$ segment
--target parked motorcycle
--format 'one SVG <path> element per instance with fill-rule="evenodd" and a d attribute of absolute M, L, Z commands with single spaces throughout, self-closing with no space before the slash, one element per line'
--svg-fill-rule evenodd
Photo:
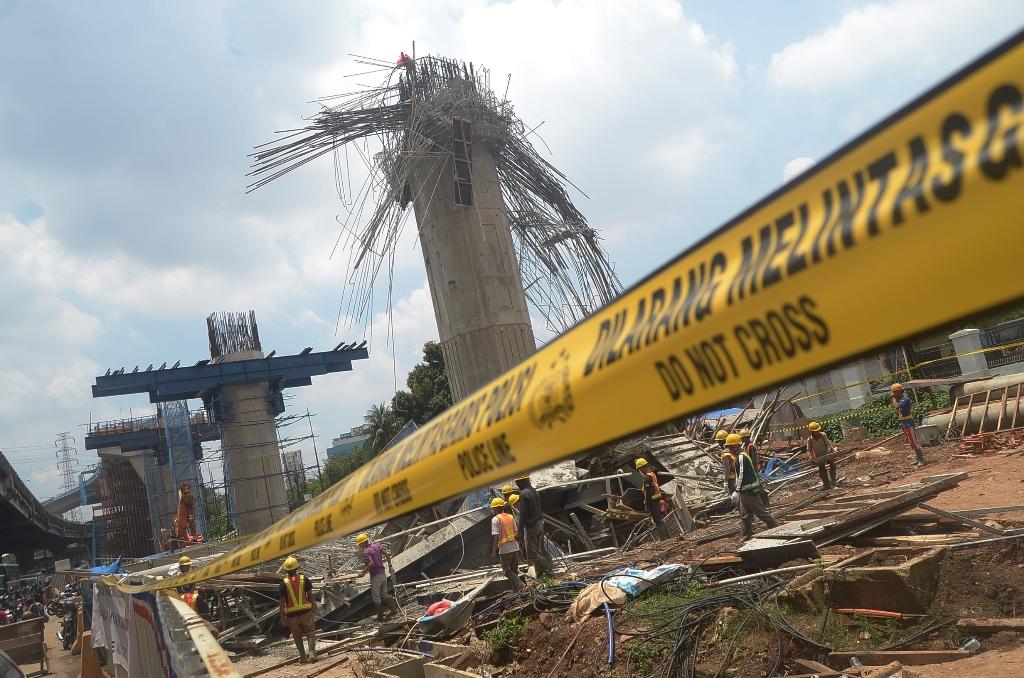
<path fill-rule="evenodd" d="M 65 614 L 61 622 L 61 627 L 57 632 L 57 637 L 61 642 L 64 650 L 69 650 L 74 643 L 77 636 L 77 613 L 73 610 Z"/>

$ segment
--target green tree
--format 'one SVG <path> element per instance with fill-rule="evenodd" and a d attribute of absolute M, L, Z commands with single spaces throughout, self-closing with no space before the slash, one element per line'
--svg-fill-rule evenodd
<path fill-rule="evenodd" d="M 408 391 L 398 391 L 391 401 L 391 408 L 401 425 L 410 420 L 414 421 L 417 425 L 422 425 L 452 405 L 450 388 L 444 369 L 444 358 L 439 342 L 429 341 L 424 344 L 422 361 L 412 368 L 407 378 Z"/>
<path fill-rule="evenodd" d="M 371 406 L 364 416 L 364 420 L 368 427 L 369 438 L 363 446 L 369 452 L 371 457 L 380 452 L 398 433 L 403 423 L 398 419 L 389 404 L 381 403 Z"/>
<path fill-rule="evenodd" d="M 222 537 L 232 531 L 227 510 L 227 502 L 224 494 L 216 492 L 213 488 L 203 485 L 202 490 L 202 495 L 207 521 L 207 540 L 212 541 Z"/>

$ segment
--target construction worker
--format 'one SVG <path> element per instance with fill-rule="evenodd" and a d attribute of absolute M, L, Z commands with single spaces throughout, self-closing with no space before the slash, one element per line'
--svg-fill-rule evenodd
<path fill-rule="evenodd" d="M 715 434 L 715 441 L 719 448 L 724 480 L 724 487 L 727 496 L 731 497 L 736 488 L 735 486 L 736 472 L 736 458 L 725 444 L 728 433 L 723 429 L 719 429 Z"/>
<path fill-rule="evenodd" d="M 501 487 L 501 492 L 505 501 L 508 502 L 512 494 L 514 494 L 515 490 L 511 484 L 507 483 Z"/>
<path fill-rule="evenodd" d="M 749 456 L 753 462 L 756 469 L 760 470 L 761 466 L 760 465 L 759 453 L 756 445 L 751 440 L 751 433 L 749 429 L 744 428 L 739 431 L 742 442 L 743 449 Z"/>
<path fill-rule="evenodd" d="M 916 426 L 912 411 L 912 403 L 910 397 L 905 395 L 902 384 L 894 382 L 891 386 L 891 397 L 893 405 L 897 408 L 898 421 L 907 440 L 915 453 L 916 459 L 915 465 L 920 467 L 925 465 L 923 454 L 916 438 Z"/>
<path fill-rule="evenodd" d="M 817 465 L 823 489 L 828 490 L 835 486 L 837 478 L 836 464 L 834 460 L 824 461 L 819 461 L 819 459 L 838 452 L 838 450 L 825 433 L 818 422 L 813 421 L 808 424 L 809 435 L 806 441 L 807 448 L 811 461 Z"/>
<path fill-rule="evenodd" d="M 175 588 L 177 592 L 185 603 L 193 610 L 203 616 L 206 612 L 206 602 L 203 598 L 202 593 L 195 584 L 186 584 Z M 191 558 L 186 555 L 182 555 L 178 561 L 179 573 L 186 574 L 190 572 L 192 564 Z M 200 611 L 200 602 L 204 609 Z"/>
<path fill-rule="evenodd" d="M 732 496 L 739 509 L 741 524 L 741 535 L 744 542 L 754 537 L 752 523 L 755 516 L 769 527 L 774 527 L 779 523 L 765 508 L 764 497 L 767 493 L 764 488 L 754 462 L 746 448 L 741 450 L 742 442 L 741 434 L 728 434 L 726 444 L 737 458 L 737 490 Z"/>
<path fill-rule="evenodd" d="M 492 547 L 492 561 L 500 561 L 503 572 L 515 591 L 519 590 L 522 584 L 518 574 L 519 559 L 518 526 L 507 501 L 500 498 L 492 498 L 490 505 L 494 513 L 491 523 Z"/>
<path fill-rule="evenodd" d="M 527 562 L 534 566 L 535 576 L 539 579 L 550 577 L 554 575 L 554 565 L 547 553 L 545 542 L 543 510 L 539 494 L 532 484 L 529 476 L 525 475 L 514 479 L 519 491 L 519 498 L 518 502 L 521 520 L 520 539 Z"/>
<path fill-rule="evenodd" d="M 635 463 L 635 469 L 643 475 L 643 489 L 645 506 L 653 521 L 659 540 L 669 539 L 668 531 L 662 520 L 662 495 L 656 473 L 653 469 L 647 468 L 649 464 L 645 458 L 638 458 Z"/>
<path fill-rule="evenodd" d="M 385 615 L 385 605 L 388 611 L 400 616 L 401 610 L 396 599 L 386 592 L 387 580 L 384 563 L 386 563 L 393 573 L 393 567 L 390 555 L 381 545 L 370 542 L 369 536 L 364 532 L 356 536 L 356 544 L 360 549 L 365 562 L 364 567 L 358 576 L 360 577 L 368 573 L 370 577 L 371 594 L 378 621 L 383 622 Z"/>
<path fill-rule="evenodd" d="M 306 576 L 298 572 L 300 564 L 298 559 L 293 556 L 288 556 L 282 565 L 286 575 L 279 587 L 279 600 L 281 612 L 285 622 L 291 633 L 299 655 L 300 663 L 316 661 L 315 636 L 315 625 L 313 591 L 312 583 Z M 307 639 L 309 654 L 308 659 L 302 642 L 303 636 Z"/>
<path fill-rule="evenodd" d="M 513 493 L 508 496 L 507 502 L 510 510 L 516 520 L 518 526 L 520 519 L 519 511 L 517 505 L 519 501 L 519 496 L 517 493 Z"/>

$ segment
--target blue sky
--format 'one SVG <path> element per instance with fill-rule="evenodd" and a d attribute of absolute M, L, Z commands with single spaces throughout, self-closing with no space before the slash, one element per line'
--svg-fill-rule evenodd
<path fill-rule="evenodd" d="M 577 203 L 599 231 L 624 283 L 629 284 L 782 182 L 785 168 L 806 166 L 1024 24 L 1024 3 L 995 0 L 895 0 L 891 2 L 555 2 L 548 0 L 349 3 L 219 2 L 153 3 L 144 1 L 85 3 L 0 0 L 0 318 L 0 446 L 40 496 L 53 495 L 59 483 L 51 443 L 62 430 L 83 439 L 83 423 L 149 411 L 145 398 L 93 401 L 88 387 L 105 369 L 208 357 L 204 319 L 210 311 L 256 309 L 265 349 L 331 348 L 343 338 L 371 338 L 371 357 L 350 374 L 326 377 L 297 392 L 289 407 L 313 410 L 321 444 L 360 421 L 368 405 L 388 399 L 436 330 L 411 219 L 397 258 L 393 345 L 386 342 L 388 319 L 379 312 L 370 327 L 338 325 L 338 303 L 346 280 L 345 257 L 329 258 L 342 213 L 329 161 L 313 164 L 248 196 L 244 192 L 248 152 L 315 110 L 310 100 L 351 89 L 360 70 L 348 52 L 392 60 L 415 39 L 418 53 L 441 53 L 488 65 L 496 83 L 512 73 L 509 95 L 525 122 L 539 124 L 556 163 L 591 197 Z M 96 458 L 82 451 L 83 467 Z"/>

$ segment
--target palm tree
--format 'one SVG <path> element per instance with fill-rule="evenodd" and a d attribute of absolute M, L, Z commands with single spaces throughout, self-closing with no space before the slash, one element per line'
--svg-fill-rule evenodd
<path fill-rule="evenodd" d="M 369 438 L 365 444 L 373 456 L 381 451 L 399 432 L 400 426 L 394 413 L 389 405 L 385 403 L 371 405 L 363 418 L 368 427 Z"/>

